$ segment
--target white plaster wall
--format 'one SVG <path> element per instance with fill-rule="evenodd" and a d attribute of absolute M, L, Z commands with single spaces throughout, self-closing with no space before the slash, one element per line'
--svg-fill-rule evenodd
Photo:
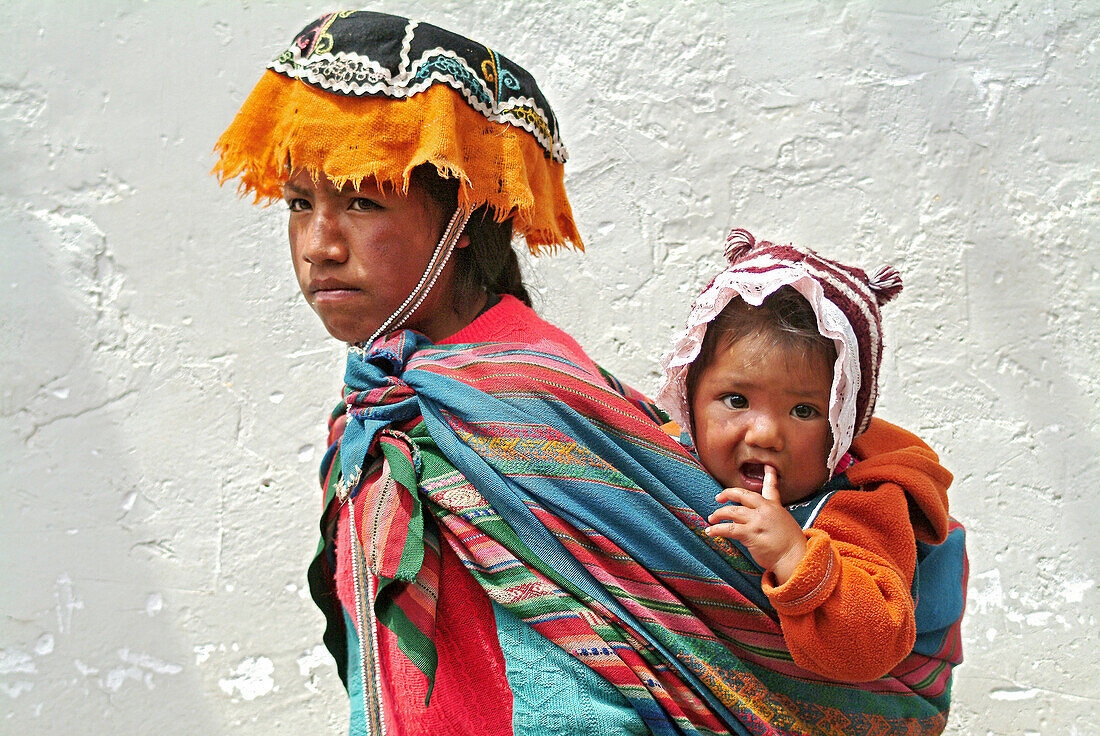
<path fill-rule="evenodd" d="M 903 270 L 907 290 L 885 310 L 888 347 L 879 412 L 931 441 L 957 476 L 951 504 L 970 532 L 970 599 L 950 730 L 954 734 L 1098 734 L 1096 627 L 1100 258 L 1097 252 L 1097 3 L 1084 1 L 808 2 L 443 0 L 403 3 L 376 5 L 473 35 L 530 68 L 555 106 L 571 156 L 568 185 L 589 253 L 546 258 L 528 268 L 543 313 L 572 332 L 596 359 L 644 389 L 653 389 L 657 361 L 692 296 L 719 263 L 721 242 L 731 223 L 872 267 L 889 262 Z M 8 32 L 0 82 L 0 416 L 0 554 L 0 731 L 6 734 L 339 734 L 345 726 L 345 698 L 320 641 L 322 622 L 305 593 L 304 568 L 314 549 L 323 419 L 340 391 L 342 349 L 323 333 L 291 281 L 281 208 L 253 209 L 209 178 L 210 147 L 266 64 L 323 5 L 268 0 L 145 2 L 0 0 Z"/>

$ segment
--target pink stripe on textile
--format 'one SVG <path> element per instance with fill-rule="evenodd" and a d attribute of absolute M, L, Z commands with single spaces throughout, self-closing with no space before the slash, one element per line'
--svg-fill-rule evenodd
<path fill-rule="evenodd" d="M 512 362 L 502 357 L 487 361 L 472 360 L 461 354 L 448 356 L 440 352 L 425 351 L 409 362 L 410 367 L 431 368 L 442 375 L 452 377 L 491 395 L 498 396 L 546 395 L 538 392 L 543 386 L 548 387 L 551 393 L 573 395 L 577 400 L 577 409 L 588 408 L 596 410 L 591 416 L 604 417 L 609 421 L 626 417 L 647 427 L 652 426 L 652 421 L 634 406 L 623 401 L 621 395 L 593 377 L 591 373 L 570 363 L 530 353 L 529 346 L 498 344 L 490 346 L 477 346 L 471 349 L 472 353 L 483 357 L 505 353 L 511 350 L 525 350 L 522 362 Z M 517 390 L 517 385 L 525 385 L 527 389 Z M 622 425 L 628 432 L 631 425 Z M 534 366 L 544 370 L 533 371 Z"/>
<path fill-rule="evenodd" d="M 382 406 L 400 401 L 415 395 L 413 391 L 400 379 L 391 376 L 386 379 L 386 385 L 366 391 L 349 392 L 345 398 L 345 403 L 349 408 L 349 413 L 354 414 L 358 411 L 363 411 L 355 406 Z"/>
<path fill-rule="evenodd" d="M 434 631 L 436 624 L 436 612 L 439 581 L 437 574 L 431 566 L 425 566 L 424 574 L 426 589 L 416 584 L 410 584 L 403 590 L 403 599 L 402 610 L 419 630 L 429 632 Z"/>
<path fill-rule="evenodd" d="M 593 381 L 591 373 L 573 362 L 557 359 L 546 354 L 534 352 L 531 346 L 517 343 L 497 343 L 490 345 L 476 345 L 465 348 L 460 352 L 447 351 L 423 350 L 408 362 L 409 368 L 423 368 L 426 364 L 442 369 L 440 372 L 445 374 L 452 371 L 461 371 L 469 366 L 483 362 L 487 358 L 491 358 L 499 369 L 504 370 L 510 365 L 517 365 L 525 369 L 533 366 L 574 376 L 589 383 Z M 502 356 L 515 351 L 523 353 L 523 361 L 513 363 Z M 529 377 L 529 373 L 525 372 L 524 377 Z M 467 376 L 463 373 L 463 380 Z"/>
<path fill-rule="evenodd" d="M 635 562 L 619 547 L 602 535 L 584 535 L 561 519 L 537 507 L 532 507 L 536 516 L 594 576 L 605 587 L 611 590 L 621 590 L 626 596 L 615 595 L 630 612 L 641 620 L 656 623 L 673 631 L 685 633 L 702 639 L 717 640 L 712 632 L 697 618 L 691 615 L 691 602 L 681 600 L 677 595 L 642 566 Z M 662 605 L 678 606 L 686 602 L 690 610 L 683 616 L 656 611 Z"/>
<path fill-rule="evenodd" d="M 701 708 L 697 696 L 673 673 L 664 668 L 653 669 L 633 647 L 612 647 L 579 617 L 533 622 L 531 626 L 552 641 L 588 640 L 600 643 L 595 646 L 570 649 L 574 655 L 614 685 L 623 688 L 643 686 L 674 720 L 685 725 L 691 720 L 698 726 L 720 732 L 725 732 L 725 726 L 705 708 Z M 622 621 L 616 623 L 625 630 L 630 630 Z M 635 631 L 632 635 L 638 643 L 642 640 Z M 693 714 L 690 720 L 686 712 Z"/>
<path fill-rule="evenodd" d="M 905 683 L 916 693 L 924 697 L 932 698 L 941 696 L 946 690 L 953 669 L 940 659 L 931 659 L 922 655 L 912 654 L 900 663 L 891 673 L 901 681 Z M 919 684 L 927 680 L 923 687 Z"/>
<path fill-rule="evenodd" d="M 388 477 L 388 464 L 384 460 L 362 483 L 363 490 L 358 497 L 365 502 L 356 504 L 356 527 L 369 566 L 374 573 L 393 578 L 399 565 L 404 544 L 404 539 L 407 534 L 413 501 L 408 492 L 393 482 L 386 483 L 384 479 Z"/>

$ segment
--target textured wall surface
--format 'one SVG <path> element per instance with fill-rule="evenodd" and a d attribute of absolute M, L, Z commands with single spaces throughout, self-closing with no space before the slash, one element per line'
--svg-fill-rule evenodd
<path fill-rule="evenodd" d="M 971 571 L 963 666 L 957 671 L 951 734 L 1094 734 L 1100 732 L 1097 626 L 1100 353 L 1097 147 L 1099 6 L 1083 0 L 957 2 L 624 0 L 438 0 L 377 5 L 473 35 L 530 68 L 557 110 L 571 156 L 567 184 L 589 250 L 527 264 L 542 313 L 572 332 L 596 359 L 646 391 L 654 388 L 656 363 L 694 294 L 719 263 L 724 232 L 732 224 L 871 267 L 890 262 L 903 271 L 907 289 L 885 312 L 888 344 L 879 414 L 912 429 L 936 447 L 956 475 L 951 508 L 968 527 Z M 10 51 L 0 73 L 0 452 L 0 732 L 15 734 L 339 734 L 345 723 L 345 697 L 320 640 L 322 624 L 305 591 L 304 568 L 314 549 L 323 420 L 340 392 L 342 346 L 328 338 L 297 293 L 288 263 L 283 208 L 255 209 L 209 178 L 211 146 L 267 63 L 322 6 L 277 1 L 84 2 L 1 0 Z"/>

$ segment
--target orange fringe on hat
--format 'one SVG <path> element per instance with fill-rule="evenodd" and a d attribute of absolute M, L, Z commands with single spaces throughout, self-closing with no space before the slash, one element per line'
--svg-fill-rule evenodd
<path fill-rule="evenodd" d="M 473 208 L 487 202 L 499 222 L 512 216 L 514 232 L 523 234 L 532 255 L 569 244 L 583 250 L 563 185 L 563 164 L 548 158 L 533 136 L 513 126 L 492 121 L 470 107 L 457 91 L 438 83 L 410 98 L 356 97 L 333 94 L 267 70 L 215 147 L 219 159 L 213 170 L 221 182 L 240 176 L 239 193 L 253 193 L 256 201 L 280 199 L 291 161 L 295 170 L 306 169 L 316 178 L 324 175 L 337 186 L 358 184 L 368 178 L 406 192 L 413 168 L 430 162 L 442 176 L 459 179 L 459 203 Z"/>

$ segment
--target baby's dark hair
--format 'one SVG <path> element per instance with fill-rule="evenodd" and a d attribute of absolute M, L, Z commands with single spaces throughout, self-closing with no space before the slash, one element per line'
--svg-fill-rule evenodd
<path fill-rule="evenodd" d="M 709 324 L 697 356 L 689 367 L 686 379 L 687 401 L 691 405 L 700 375 L 710 365 L 718 351 L 750 335 L 760 335 L 769 340 L 771 344 L 805 360 L 825 360 L 831 371 L 836 358 L 836 349 L 832 340 L 818 332 L 816 316 L 809 302 L 791 286 L 784 286 L 767 296 L 759 307 L 751 305 L 741 298 L 734 298 Z"/>

